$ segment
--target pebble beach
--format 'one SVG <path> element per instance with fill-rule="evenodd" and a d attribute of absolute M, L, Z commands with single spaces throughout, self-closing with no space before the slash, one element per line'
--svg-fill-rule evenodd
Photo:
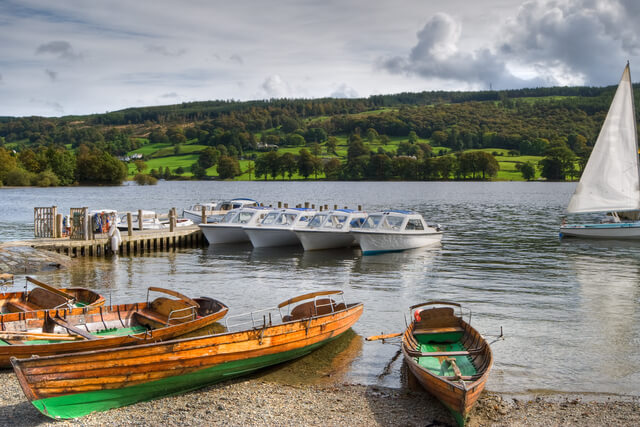
<path fill-rule="evenodd" d="M 343 383 L 315 385 L 303 384 L 285 384 L 269 381 L 261 374 L 214 385 L 197 391 L 93 414 L 74 420 L 54 421 L 40 414 L 24 396 L 12 371 L 2 371 L 0 377 L 3 386 L 0 390 L 0 425 L 13 426 L 60 426 L 147 425 L 182 426 L 186 425 L 265 426 L 373 426 L 453 426 L 454 421 L 445 408 L 431 396 L 419 390 L 399 389 Z M 477 404 L 469 419 L 468 426 L 572 426 L 599 425 L 640 426 L 640 401 L 636 398 L 600 397 L 591 401 L 583 396 L 555 395 L 521 398 L 506 397 L 486 391 Z"/>

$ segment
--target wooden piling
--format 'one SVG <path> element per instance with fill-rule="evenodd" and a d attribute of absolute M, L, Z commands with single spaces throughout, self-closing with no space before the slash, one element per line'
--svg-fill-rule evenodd
<path fill-rule="evenodd" d="M 138 210 L 138 216 L 139 230 L 142 231 L 144 230 L 143 225 L 143 215 L 142 210 Z"/>
<path fill-rule="evenodd" d="M 132 236 L 133 229 L 132 222 L 132 216 L 131 212 L 127 212 L 127 234 L 129 237 Z"/>

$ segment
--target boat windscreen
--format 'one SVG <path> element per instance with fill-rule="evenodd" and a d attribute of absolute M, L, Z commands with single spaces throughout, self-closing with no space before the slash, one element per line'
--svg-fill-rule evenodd
<path fill-rule="evenodd" d="M 323 223 L 327 216 L 328 215 L 322 214 L 316 214 L 312 219 L 308 225 L 310 227 L 318 227 Z"/>
<path fill-rule="evenodd" d="M 401 227 L 404 221 L 404 217 L 398 216 L 386 216 L 384 221 L 383 222 L 379 227 L 383 229 L 400 230 Z"/>
<path fill-rule="evenodd" d="M 363 229 L 374 229 L 377 227 L 381 220 L 382 216 L 380 215 L 370 215 L 365 221 L 363 225 L 362 226 Z"/>
<path fill-rule="evenodd" d="M 265 225 L 270 225 L 275 223 L 276 219 L 280 214 L 277 212 L 274 212 L 270 213 L 263 219 L 262 224 Z"/>

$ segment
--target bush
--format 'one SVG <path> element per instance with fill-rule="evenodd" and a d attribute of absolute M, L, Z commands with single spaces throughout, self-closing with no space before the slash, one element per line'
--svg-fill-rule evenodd
<path fill-rule="evenodd" d="M 158 181 L 156 178 L 150 175 L 143 174 L 139 173 L 140 174 L 135 175 L 134 179 L 137 184 L 140 185 L 156 185 Z"/>
<path fill-rule="evenodd" d="M 7 173 L 5 183 L 10 186 L 30 186 L 32 181 L 34 178 L 34 174 L 23 169 L 19 168 L 14 168 Z"/>
<path fill-rule="evenodd" d="M 60 180 L 56 174 L 49 169 L 47 169 L 36 176 L 33 180 L 33 184 L 40 187 L 54 187 L 60 185 Z"/>

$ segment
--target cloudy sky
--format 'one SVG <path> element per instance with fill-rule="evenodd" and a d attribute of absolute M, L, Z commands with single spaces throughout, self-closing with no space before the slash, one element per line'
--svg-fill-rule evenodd
<path fill-rule="evenodd" d="M 0 0 L 0 116 L 56 116 L 107 112 L 129 107 L 219 99 L 246 100 L 276 98 L 357 97 L 406 91 L 503 89 L 559 85 L 616 85 L 626 61 L 631 60 L 632 74 L 640 67 L 640 1 L 636 0 L 391 0 L 282 0 L 278 1 L 150 0 Z"/>

